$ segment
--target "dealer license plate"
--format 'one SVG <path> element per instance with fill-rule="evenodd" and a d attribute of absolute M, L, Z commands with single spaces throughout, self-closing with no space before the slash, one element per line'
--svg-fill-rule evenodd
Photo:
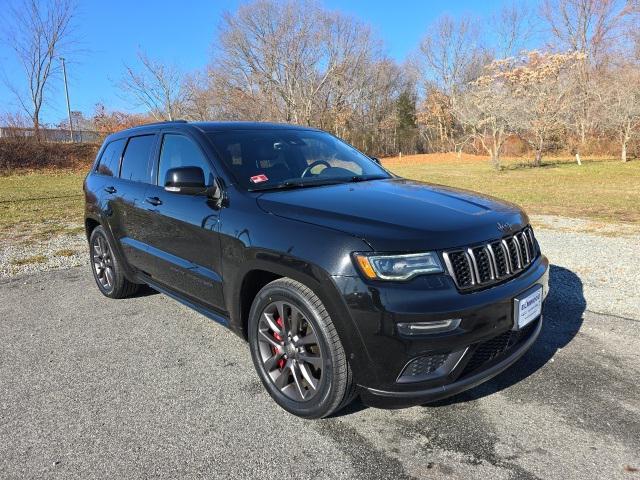
<path fill-rule="evenodd" d="M 543 294 L 543 290 L 542 285 L 537 285 L 514 299 L 514 323 L 515 329 L 520 329 L 522 328 L 540 316 L 542 310 Z"/>

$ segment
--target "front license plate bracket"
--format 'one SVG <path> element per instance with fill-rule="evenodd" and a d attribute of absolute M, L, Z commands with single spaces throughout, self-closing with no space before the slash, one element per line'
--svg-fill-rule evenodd
<path fill-rule="evenodd" d="M 513 323 L 513 330 L 519 330 L 533 321 L 540 316 L 542 312 L 543 294 L 543 289 L 542 285 L 538 284 L 514 298 Z"/>

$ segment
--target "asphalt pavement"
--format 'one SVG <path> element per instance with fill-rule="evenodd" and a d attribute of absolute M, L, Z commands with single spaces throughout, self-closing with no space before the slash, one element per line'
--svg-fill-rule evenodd
<path fill-rule="evenodd" d="M 149 291 L 129 300 L 110 300 L 100 295 L 86 266 L 4 280 L 0 285 L 0 478 L 204 478 L 309 479 L 356 478 L 403 479 L 407 478 L 500 479 L 640 479 L 640 320 L 588 312 L 579 277 L 569 270 L 553 266 L 543 332 L 532 350 L 508 371 L 476 389 L 433 405 L 397 410 L 372 409 L 357 403 L 331 419 L 304 421 L 282 411 L 265 392 L 254 371 L 246 344 L 225 328 L 159 294 Z"/>

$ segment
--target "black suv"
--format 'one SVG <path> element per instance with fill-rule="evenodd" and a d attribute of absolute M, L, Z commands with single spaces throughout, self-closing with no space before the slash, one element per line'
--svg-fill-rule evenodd
<path fill-rule="evenodd" d="M 326 417 L 359 395 L 365 404 L 380 406 L 405 406 L 429 402 L 466 390 L 490 378 L 514 363 L 533 344 L 541 328 L 543 301 L 548 291 L 548 261 L 540 252 L 527 217 L 517 206 L 475 193 L 398 178 L 365 155 L 330 134 L 313 128 L 261 123 L 191 123 L 175 121 L 129 129 L 107 137 L 85 182 L 86 228 L 94 277 L 102 294 L 117 299 L 134 294 L 141 283 L 153 287 L 226 326 L 248 341 L 257 373 L 274 401 L 291 413 L 308 418 Z"/>

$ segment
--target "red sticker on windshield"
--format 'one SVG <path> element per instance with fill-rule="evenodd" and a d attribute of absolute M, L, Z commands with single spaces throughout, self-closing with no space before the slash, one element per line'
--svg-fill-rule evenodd
<path fill-rule="evenodd" d="M 257 175 L 250 177 L 250 181 L 255 184 L 256 183 L 260 183 L 268 181 L 268 177 L 267 176 L 263 174 L 258 174 L 260 175 Z"/>

